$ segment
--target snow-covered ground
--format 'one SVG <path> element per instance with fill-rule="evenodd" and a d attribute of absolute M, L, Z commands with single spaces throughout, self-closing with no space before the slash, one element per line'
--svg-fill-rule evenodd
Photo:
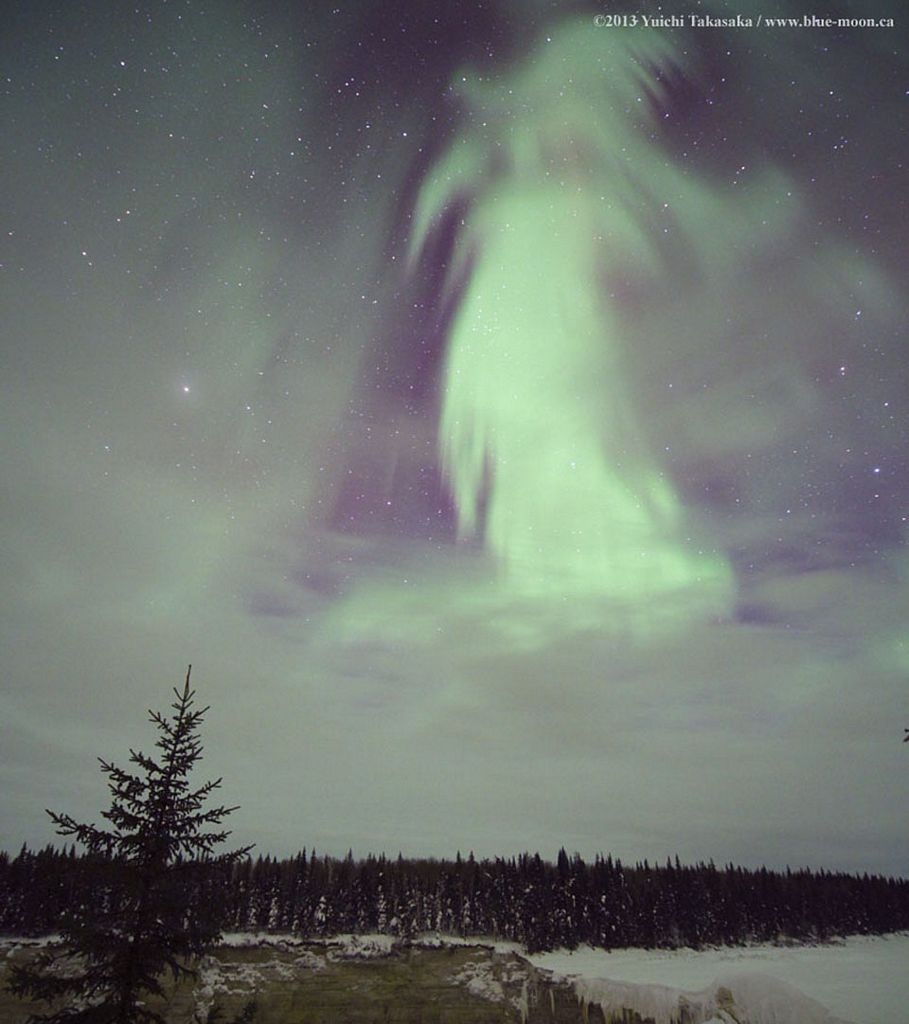
<path fill-rule="evenodd" d="M 828 1009 L 834 1016 L 860 1024 L 909 1024 L 909 933 L 880 937 L 857 937 L 832 945 L 781 947 L 763 945 L 695 951 L 622 950 L 611 952 L 588 948 L 531 955 L 527 958 L 541 968 L 585 980 L 606 978 L 617 981 L 670 987 L 696 992 L 706 989 L 714 980 L 751 974 L 769 976 L 790 985 Z"/>
<path fill-rule="evenodd" d="M 609 952 L 588 947 L 527 955 L 517 944 L 484 937 L 419 936 L 418 943 L 429 946 L 485 944 L 507 953 L 519 953 L 538 967 L 571 980 L 580 999 L 607 1007 L 633 1006 L 660 1022 L 676 1019 L 681 994 L 697 1019 L 709 1024 L 730 1024 L 743 1009 L 752 1024 L 909 1024 L 909 933 L 877 937 L 855 937 L 829 945 L 807 946 L 754 945 L 749 947 L 666 951 L 634 949 Z M 391 952 L 395 941 L 388 935 L 339 935 L 315 943 L 326 947 L 324 959 L 308 953 L 311 962 L 298 958 L 297 965 L 319 970 L 326 960 L 381 957 Z M 272 945 L 294 947 L 313 943 L 293 936 L 258 933 L 231 933 L 223 936 L 225 946 Z M 11 956 L 18 945 L 39 946 L 57 937 L 0 940 L 0 958 Z M 224 979 L 206 976 L 200 995 L 210 998 Z M 735 1016 L 725 1013 L 721 986 L 729 990 L 738 1009 Z M 483 978 L 462 978 L 475 988 Z"/>
<path fill-rule="evenodd" d="M 679 990 L 693 995 L 692 1005 L 711 1005 L 717 983 L 728 985 L 752 1010 L 755 1019 L 780 1024 L 808 1024 L 844 1021 L 854 1024 L 909 1024 L 909 933 L 888 936 L 856 937 L 830 944 L 813 946 L 760 945 L 702 950 L 659 951 L 636 949 L 609 952 L 588 947 L 527 955 L 518 944 L 479 937 L 421 935 L 418 940 L 422 945 L 493 945 L 501 952 L 520 953 L 537 966 L 573 979 L 579 995 L 593 1003 L 613 997 L 647 1005 L 658 1019 L 678 1004 Z M 390 951 L 393 940 L 387 935 L 337 936 L 324 941 L 334 957 L 382 955 Z M 301 943 L 294 937 L 257 934 L 237 934 L 224 937 L 226 943 L 238 945 L 272 942 Z M 598 986 L 601 979 L 624 983 L 628 986 Z M 727 1022 L 733 1018 L 720 1015 L 714 1019 Z"/>

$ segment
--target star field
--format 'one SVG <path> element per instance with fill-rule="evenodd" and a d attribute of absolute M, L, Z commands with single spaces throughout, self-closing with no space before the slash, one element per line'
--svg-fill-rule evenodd
<path fill-rule="evenodd" d="M 603 6 L 552 2 L 232 4 L 177 0 L 106 6 L 76 1 L 13 5 L 2 43 L 3 209 L 0 225 L 2 532 L 0 835 L 8 848 L 51 841 L 43 806 L 87 817 L 103 802 L 91 765 L 144 742 L 143 709 L 160 704 L 189 662 L 209 713 L 205 753 L 230 794 L 238 840 L 280 855 L 308 848 L 428 854 L 578 851 L 901 872 L 905 863 L 906 563 L 909 365 L 906 356 L 907 55 L 896 5 L 894 30 L 605 29 L 593 23 Z"/>

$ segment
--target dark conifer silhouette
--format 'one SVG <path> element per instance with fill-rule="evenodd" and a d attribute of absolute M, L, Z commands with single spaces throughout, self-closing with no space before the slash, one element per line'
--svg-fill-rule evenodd
<path fill-rule="evenodd" d="M 32 963 L 14 968 L 9 986 L 13 994 L 52 1004 L 48 1012 L 29 1018 L 43 1024 L 163 1024 L 162 1018 L 145 1004 L 146 996 L 163 996 L 162 980 L 168 969 L 175 980 L 194 973 L 191 960 L 208 950 L 221 937 L 220 889 L 235 862 L 246 855 L 250 847 L 226 853 L 214 852 L 230 833 L 216 828 L 236 807 L 203 808 L 221 779 L 191 788 L 190 775 L 203 753 L 198 731 L 207 709 L 194 710 L 194 691 L 190 689 L 190 665 L 182 692 L 176 689 L 171 719 L 149 710 L 150 720 L 159 732 L 156 757 L 130 750 L 130 762 L 138 768 L 136 775 L 98 758 L 112 796 L 110 808 L 102 813 L 111 829 L 78 823 L 70 815 L 48 812 L 61 836 L 72 837 L 88 851 L 83 866 L 92 897 L 70 903 L 60 921 L 61 944 L 50 947 Z"/>
<path fill-rule="evenodd" d="M 754 941 L 821 941 L 856 934 L 879 934 L 909 929 L 909 879 L 801 869 L 784 872 L 700 863 L 687 866 L 672 858 L 663 865 L 629 864 L 598 854 L 592 863 L 560 851 L 555 865 L 526 852 L 517 858 L 433 860 L 368 855 L 365 859 L 325 857 L 305 850 L 285 860 L 264 856 L 234 862 L 219 891 L 226 930 L 288 933 L 317 939 L 343 933 L 384 932 L 403 940 L 429 933 L 498 937 L 538 950 L 587 944 L 603 948 L 731 945 Z M 94 880 L 94 858 L 48 848 L 35 853 L 24 847 L 16 857 L 0 856 L 0 934 L 39 935 L 54 931 L 61 911 L 90 900 L 101 906 L 108 898 Z M 203 901 L 208 890 L 201 886 L 191 897 Z"/>
<path fill-rule="evenodd" d="M 623 864 L 617 857 L 598 855 L 589 863 L 562 848 L 554 865 L 533 854 L 489 859 L 421 860 L 370 854 L 364 859 L 319 856 L 313 849 L 282 860 L 269 856 L 248 859 L 243 851 L 217 856 L 213 851 L 228 833 L 206 831 L 234 808 L 202 812 L 202 804 L 218 782 L 191 791 L 185 778 L 202 751 L 195 733 L 204 712 L 193 712 L 189 673 L 172 722 L 151 715 L 160 732 L 160 762 L 132 753 L 145 776 L 138 778 L 102 762 L 115 800 L 107 816 L 115 831 L 105 832 L 52 814 L 59 830 L 88 848 L 81 857 L 71 848 L 0 854 L 0 934 L 41 936 L 56 931 L 62 913 L 68 947 L 78 953 L 82 974 L 71 980 L 23 970 L 17 974 L 18 992 L 43 999 L 61 996 L 116 1005 L 115 979 L 132 978 L 130 992 L 155 992 L 158 978 L 168 966 L 178 976 L 186 971 L 185 960 L 217 939 L 219 923 L 232 930 L 286 932 L 305 938 L 380 931 L 406 941 L 426 932 L 495 937 L 518 942 L 531 951 L 588 944 L 602 948 L 703 946 L 760 941 L 821 941 L 848 935 L 885 933 L 909 929 L 909 879 L 790 868 L 784 872 L 705 863 Z M 133 1018 L 72 1013 L 38 1019 L 62 1022 L 121 1022 Z"/>

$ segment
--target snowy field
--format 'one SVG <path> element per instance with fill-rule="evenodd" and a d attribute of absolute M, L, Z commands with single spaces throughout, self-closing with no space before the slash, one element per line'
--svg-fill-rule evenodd
<path fill-rule="evenodd" d="M 855 937 L 829 945 L 780 947 L 767 945 L 719 949 L 663 951 L 634 949 L 609 952 L 588 947 L 527 955 L 518 944 L 483 937 L 419 936 L 419 945 L 434 946 L 485 944 L 503 952 L 518 953 L 533 964 L 573 982 L 578 995 L 588 1003 L 633 1007 L 660 1022 L 676 1019 L 679 993 L 689 994 L 691 1007 L 707 1014 L 695 1016 L 707 1024 L 726 1024 L 742 1018 L 715 1009 L 718 986 L 728 986 L 749 1024 L 909 1024 L 909 932 L 881 937 Z M 230 946 L 269 945 L 304 946 L 324 944 L 336 959 L 369 959 L 388 955 L 397 943 L 389 935 L 341 935 L 315 942 L 288 935 L 257 933 L 231 933 L 223 935 L 223 943 Z M 58 938 L 51 936 L 40 939 L 0 939 L 0 960 L 18 945 L 39 946 Z"/>
<path fill-rule="evenodd" d="M 730 983 L 749 1008 L 749 1020 L 767 1024 L 909 1024 L 909 933 L 885 936 L 855 937 L 825 945 L 787 946 L 759 945 L 718 949 L 663 951 L 634 949 L 609 952 L 588 947 L 527 955 L 517 943 L 496 941 L 488 937 L 419 936 L 420 945 L 494 945 L 497 950 L 520 954 L 539 967 L 574 980 L 577 991 L 591 1002 L 598 1002 L 606 989 L 651 1010 L 657 1021 L 677 1003 L 678 990 L 703 995 L 720 984 Z M 343 948 L 345 955 L 357 957 L 382 956 L 390 951 L 394 940 L 388 935 L 339 936 L 324 941 Z M 257 934 L 224 935 L 226 944 L 241 945 L 280 941 L 299 944 L 298 937 Z M 600 979 L 628 984 L 629 988 L 597 986 Z M 732 1017 L 717 1016 L 716 1021 L 727 1022 Z M 634 986 L 645 987 L 635 994 Z"/>
<path fill-rule="evenodd" d="M 859 1024 L 909 1024 L 909 933 L 882 937 L 855 937 L 834 945 L 785 947 L 765 946 L 725 949 L 664 951 L 628 950 L 610 952 L 582 947 L 574 952 L 560 951 L 527 956 L 534 964 L 562 975 L 671 987 L 691 991 L 702 991 L 716 980 L 752 973 L 771 977 L 788 984 L 824 1006 L 834 1017 Z"/>

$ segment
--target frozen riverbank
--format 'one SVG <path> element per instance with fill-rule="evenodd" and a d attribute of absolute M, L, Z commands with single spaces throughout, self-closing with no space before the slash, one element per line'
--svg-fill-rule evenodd
<path fill-rule="evenodd" d="M 561 974 L 589 979 L 604 978 L 626 982 L 667 986 L 693 991 L 701 990 L 720 977 L 752 973 L 770 976 L 794 987 L 841 1017 L 859 1024 L 909 1024 L 909 933 L 879 937 L 856 937 L 830 945 L 780 947 L 763 945 L 739 948 L 663 951 L 633 949 L 610 952 L 589 948 L 532 955 L 527 958 L 539 967 Z"/>

